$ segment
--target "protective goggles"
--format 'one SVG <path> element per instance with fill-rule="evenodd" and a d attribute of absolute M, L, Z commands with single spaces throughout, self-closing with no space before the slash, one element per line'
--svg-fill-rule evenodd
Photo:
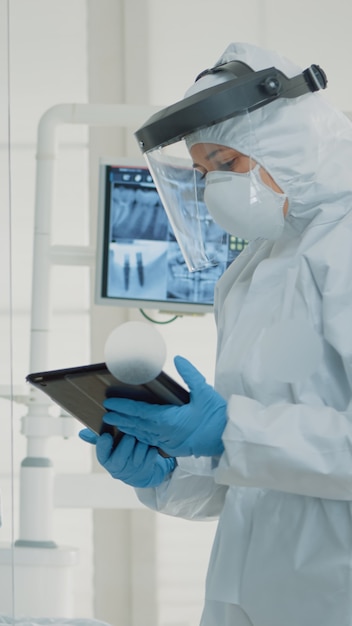
<path fill-rule="evenodd" d="M 189 150 L 193 143 L 192 136 L 207 137 L 205 131 L 209 130 L 211 136 L 212 128 L 233 118 L 247 137 L 251 137 L 250 118 L 249 113 L 280 98 L 296 98 L 307 93 L 325 89 L 328 81 L 324 72 L 318 65 L 312 65 L 300 74 L 289 78 L 274 66 L 257 72 L 241 61 L 232 61 L 204 71 L 197 77 L 196 81 L 207 75 L 224 75 L 223 81 L 200 91 L 154 114 L 135 134 L 141 150 L 144 154 L 178 242 L 190 271 L 205 269 L 220 263 L 228 264 L 231 260 L 224 250 L 232 248 L 229 236 L 215 223 L 204 202 L 204 181 L 192 166 Z M 252 149 L 250 138 L 246 154 L 251 160 Z M 215 143 L 222 143 L 211 139 L 198 139 Z"/>

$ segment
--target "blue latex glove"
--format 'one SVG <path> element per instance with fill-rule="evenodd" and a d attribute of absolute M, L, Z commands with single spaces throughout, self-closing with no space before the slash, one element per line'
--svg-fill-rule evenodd
<path fill-rule="evenodd" d="M 123 436 L 115 449 L 112 436 L 108 433 L 104 433 L 99 436 L 88 429 L 84 429 L 78 433 L 83 440 L 96 445 L 96 453 L 99 463 L 110 473 L 113 478 L 118 479 L 134 487 L 142 488 L 149 487 L 155 487 L 161 484 L 164 480 L 176 467 L 176 460 L 170 457 L 166 458 L 160 455 L 157 449 L 139 441 L 135 437 L 128 435 Z"/>
<path fill-rule="evenodd" d="M 222 434 L 226 423 L 226 402 L 211 386 L 207 384 L 202 374 L 187 360 L 179 356 L 175 360 L 175 366 L 190 390 L 190 403 L 181 406 L 169 405 L 157 405 L 121 398 L 110 398 L 104 401 L 104 406 L 109 412 L 103 418 L 106 423 L 117 426 L 119 430 L 135 437 L 140 441 L 159 448 L 171 456 L 217 456 L 223 452 Z"/>

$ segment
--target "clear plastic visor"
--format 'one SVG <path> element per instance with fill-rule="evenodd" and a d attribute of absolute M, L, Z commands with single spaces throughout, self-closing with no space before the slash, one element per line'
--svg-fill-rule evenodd
<path fill-rule="evenodd" d="M 221 204 L 223 184 L 222 177 L 217 175 L 223 172 L 225 176 L 232 170 L 250 178 L 256 162 L 250 157 L 251 145 L 248 121 L 249 115 L 245 114 L 240 121 L 236 118 L 197 132 L 176 143 L 149 151 L 145 155 L 150 170 L 172 227 L 176 239 L 182 252 L 188 268 L 191 272 L 218 266 L 220 275 L 243 248 L 247 241 L 240 235 L 230 230 L 226 223 L 213 212 L 209 212 L 206 202 L 206 186 L 210 189 L 209 195 L 215 195 Z M 250 203 L 252 183 L 247 181 L 245 188 L 245 199 L 241 193 L 240 203 Z M 239 131 L 246 146 L 245 153 L 236 148 L 236 126 Z M 229 193 L 236 195 L 236 184 L 229 186 Z"/>
<path fill-rule="evenodd" d="M 209 214 L 204 201 L 204 185 L 205 181 L 197 170 L 193 168 L 192 160 L 184 144 L 180 143 L 151 151 L 145 155 L 152 175 L 170 222 L 175 236 L 190 272 L 208 268 L 218 264 L 221 256 L 221 252 L 226 242 L 226 235 Z M 184 147 L 184 156 L 178 156 Z"/>

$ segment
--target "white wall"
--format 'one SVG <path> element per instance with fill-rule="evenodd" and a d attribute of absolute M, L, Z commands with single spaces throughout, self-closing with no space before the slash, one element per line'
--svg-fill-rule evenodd
<path fill-rule="evenodd" d="M 231 41 L 247 42 L 273 49 L 305 67 L 313 63 L 321 65 L 329 76 L 329 96 L 335 105 L 343 109 L 351 108 L 351 95 L 346 73 L 352 46 L 349 29 L 352 8 L 349 0 L 338 0 L 334 3 L 324 0 L 297 0 L 293 2 L 289 0 L 230 0 L 180 0 L 176 4 L 170 0 L 150 0 L 150 55 L 152 71 L 151 78 L 151 101 L 156 104 L 170 103 L 181 98 L 184 92 L 201 70 L 212 66 Z"/>
<path fill-rule="evenodd" d="M 48 107 L 60 102 L 91 101 L 169 104 L 180 98 L 198 72 L 214 63 L 231 40 L 248 41 L 276 49 L 304 66 L 317 62 L 327 71 L 329 82 L 328 97 L 343 110 L 352 109 L 352 95 L 348 79 L 352 45 L 349 29 L 352 17 L 352 4 L 347 0 L 311 2 L 279 0 L 89 0 L 10 0 L 10 110 L 11 154 L 8 160 L 7 94 L 7 2 L 0 0 L 0 143 L 1 200 L 0 259 L 0 303 L 1 384 L 23 385 L 29 362 L 29 325 L 36 133 L 39 118 Z M 201 610 L 206 565 L 215 525 L 192 523 L 160 516 L 104 512 L 76 509 L 58 509 L 55 514 L 55 541 L 80 547 L 80 562 L 75 571 L 75 612 L 78 617 L 94 616 L 109 618 L 113 626 L 148 626 L 140 615 L 148 593 L 151 615 L 156 606 L 157 617 L 152 626 L 196 626 Z M 54 212 L 54 243 L 83 244 L 94 238 L 94 221 L 96 214 L 96 159 L 101 153 L 137 153 L 131 129 L 129 135 L 69 127 L 61 128 Z M 89 318 L 89 275 L 85 269 L 57 268 L 53 274 L 54 297 L 49 359 L 50 368 L 87 362 L 101 355 L 104 339 L 112 326 L 134 312 L 93 309 L 91 338 Z M 25 439 L 20 433 L 20 418 L 24 408 L 1 399 L 0 486 L 3 492 L 5 524 L 0 531 L 0 540 L 7 541 L 18 533 L 18 497 L 16 481 L 14 510 L 11 499 L 11 465 L 17 482 L 19 465 L 25 453 Z M 183 318 L 160 328 L 169 346 L 166 368 L 173 374 L 172 356 L 182 352 L 212 380 L 216 338 L 212 315 L 201 318 Z M 57 472 L 79 472 L 97 468 L 87 447 L 76 438 L 66 441 L 53 437 L 48 448 Z M 122 587 L 121 610 L 114 594 L 114 578 L 122 581 L 123 567 L 133 555 L 132 548 L 144 539 L 156 548 L 146 556 L 146 585 L 135 575 L 140 563 L 135 557 L 135 574 L 126 580 L 135 586 L 129 598 Z M 101 532 L 112 533 L 121 528 L 120 542 L 115 541 L 108 560 L 109 541 L 105 546 L 100 543 Z M 9 211 L 11 201 L 13 260 L 12 293 L 9 278 Z M 10 298 L 13 303 L 12 329 L 9 316 Z M 121 543 L 125 541 L 126 549 L 122 560 Z M 108 599 L 102 589 L 108 588 Z"/>

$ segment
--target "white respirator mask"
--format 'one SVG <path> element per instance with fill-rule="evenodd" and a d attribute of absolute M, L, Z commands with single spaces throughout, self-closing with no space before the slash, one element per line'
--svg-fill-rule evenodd
<path fill-rule="evenodd" d="M 225 171 L 212 171 L 207 173 L 205 180 L 204 200 L 210 214 L 218 225 L 234 236 L 249 240 L 260 238 L 271 240 L 279 239 L 284 227 L 284 217 L 283 208 L 287 197 L 284 193 L 280 193 L 267 186 L 261 179 L 259 163 L 253 169 L 246 173 L 238 173 Z"/>

